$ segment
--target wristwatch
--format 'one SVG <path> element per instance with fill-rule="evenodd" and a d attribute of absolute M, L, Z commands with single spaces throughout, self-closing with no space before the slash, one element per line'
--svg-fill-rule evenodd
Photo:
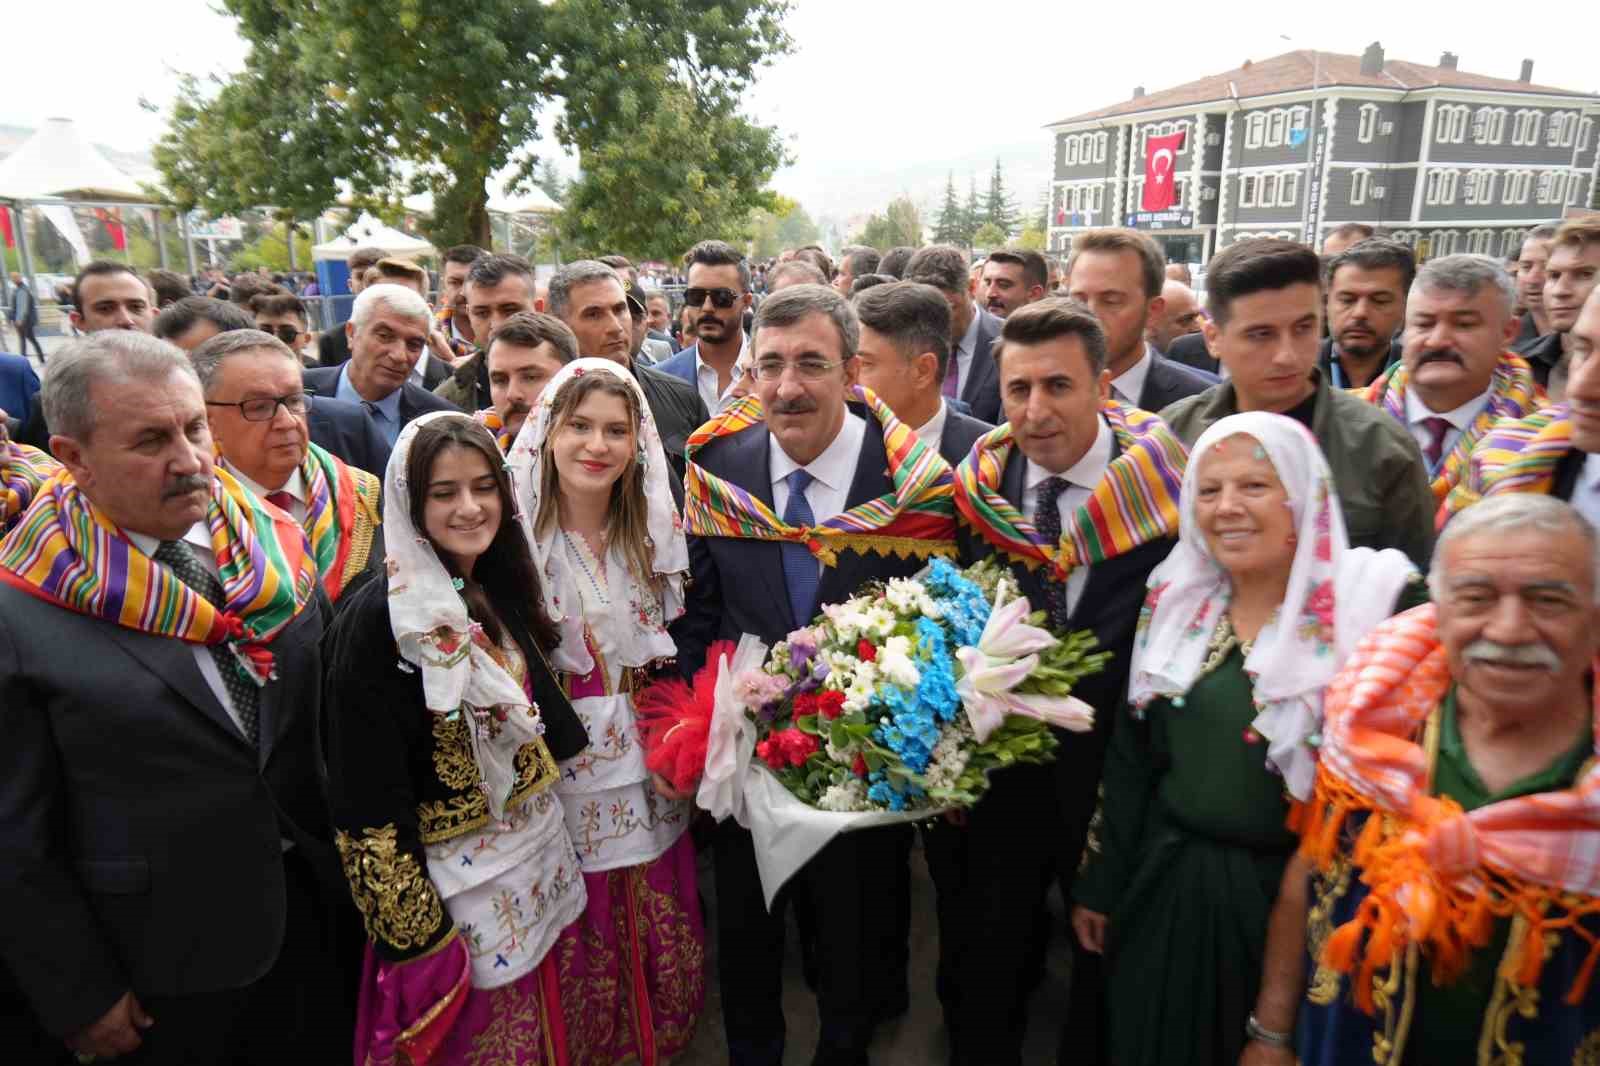
<path fill-rule="evenodd" d="M 1292 1033 L 1278 1032 L 1264 1028 L 1252 1013 L 1247 1019 L 1245 1027 L 1247 1035 L 1251 1040 L 1258 1041 L 1273 1047 L 1288 1048 L 1292 1046 Z"/>

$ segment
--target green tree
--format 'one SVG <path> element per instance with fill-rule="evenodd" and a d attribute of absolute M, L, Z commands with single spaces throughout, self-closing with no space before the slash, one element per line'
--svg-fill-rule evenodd
<path fill-rule="evenodd" d="M 1004 246 L 1007 240 L 1007 233 L 993 223 L 985 222 L 974 232 L 972 246 L 976 250 L 990 250 Z"/>
<path fill-rule="evenodd" d="M 759 68 L 791 46 L 781 23 L 788 0 L 485 0 L 463 5 L 428 4 L 420 0 L 221 0 L 250 47 L 242 71 L 225 80 L 183 82 L 167 132 L 152 153 L 169 191 L 184 209 L 198 204 L 217 216 L 267 204 L 304 219 L 324 210 L 348 190 L 358 207 L 390 206 L 407 192 L 431 191 L 436 209 L 429 234 L 439 245 L 469 240 L 489 245 L 488 178 L 509 166 L 515 193 L 540 162 L 532 152 L 545 111 L 561 111 L 549 131 L 585 165 L 608 162 L 608 151 L 642 133 L 661 113 L 687 110 L 701 130 L 726 130 Z M 614 206 L 630 215 L 658 207 L 674 193 L 693 211 L 715 212 L 699 201 L 727 199 L 722 175 L 707 166 L 710 178 L 686 188 L 630 188 Z"/>
<path fill-rule="evenodd" d="M 758 208 L 752 213 L 751 222 L 752 255 L 761 259 L 773 257 L 786 248 L 793 248 L 817 241 L 820 235 L 815 223 L 800 205 L 783 197 L 776 197 L 780 201 L 774 209 Z"/>
<path fill-rule="evenodd" d="M 964 245 L 968 230 L 962 204 L 958 201 L 953 179 L 953 172 L 949 172 L 943 201 L 934 226 L 933 239 L 935 243 Z"/>
<path fill-rule="evenodd" d="M 532 173 L 532 182 L 540 188 L 558 205 L 564 205 L 569 183 L 557 169 L 550 159 L 541 159 Z"/>
<path fill-rule="evenodd" d="M 1006 192 L 1000 163 L 997 157 L 992 174 L 988 192 L 984 200 L 981 219 L 983 224 L 994 226 L 1007 236 L 1015 229 L 1018 218 L 1018 211 L 1015 202 Z"/>
<path fill-rule="evenodd" d="M 884 251 L 897 246 L 920 246 L 923 242 L 923 226 L 920 210 L 909 197 L 901 196 L 890 202 L 883 213 L 871 215 L 865 225 L 853 239 L 853 243 L 860 243 Z"/>
<path fill-rule="evenodd" d="M 778 232 L 780 248 L 797 248 L 805 245 L 820 242 L 821 232 L 817 224 L 802 207 L 796 204 L 791 212 L 782 218 Z"/>
<path fill-rule="evenodd" d="M 974 244 L 976 232 L 984 220 L 976 186 L 975 176 L 969 173 L 969 191 L 962 213 L 961 241 L 957 242 L 960 246 L 969 248 Z"/>
<path fill-rule="evenodd" d="M 1019 247 L 1042 253 L 1047 249 L 1047 237 L 1046 230 L 1039 226 L 1037 220 L 1028 222 L 1014 243 Z"/>

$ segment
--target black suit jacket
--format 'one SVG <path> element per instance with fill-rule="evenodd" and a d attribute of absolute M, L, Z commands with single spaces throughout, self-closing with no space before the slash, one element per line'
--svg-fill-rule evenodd
<path fill-rule="evenodd" d="M 959 397 L 970 406 L 972 417 L 995 424 L 1001 421 L 1001 409 L 998 370 L 992 356 L 992 346 L 1000 334 L 1003 321 L 980 307 L 975 307 L 978 325 L 973 354 Z"/>
<path fill-rule="evenodd" d="M 967 457 L 976 441 L 995 426 L 949 408 L 941 436 L 939 451 L 941 455 L 953 468 Z"/>
<path fill-rule="evenodd" d="M 1219 374 L 1220 362 L 1210 354 L 1205 342 L 1203 333 L 1197 332 L 1176 337 L 1164 354 L 1169 361 L 1181 364 L 1213 374 Z"/>
<path fill-rule="evenodd" d="M 656 424 L 664 449 L 676 475 L 674 481 L 680 491 L 686 470 L 685 449 L 688 436 L 710 419 L 708 412 L 696 389 L 681 379 L 653 368 L 634 365 L 631 369 L 639 383 Z"/>
<path fill-rule="evenodd" d="M 402 427 L 424 414 L 436 411 L 461 412 L 458 407 L 407 380 L 402 386 L 400 404 L 400 421 Z M 335 399 L 340 368 L 336 367 L 307 368 L 302 373 L 305 389 L 316 396 Z M 382 476 L 381 470 L 375 472 Z"/>
<path fill-rule="evenodd" d="M 308 411 L 309 436 L 312 441 L 348 464 L 383 478 L 391 449 L 367 411 L 359 405 L 335 399 L 331 394 L 312 397 Z"/>
<path fill-rule="evenodd" d="M 1540 337 L 1526 345 L 1519 353 L 1528 363 L 1533 376 L 1541 387 L 1548 387 L 1553 370 L 1560 364 L 1563 354 L 1561 333 L 1551 333 Z"/>
<path fill-rule="evenodd" d="M 708 646 L 717 639 L 737 642 L 744 633 L 753 634 L 771 646 L 794 629 L 779 542 L 736 538 L 690 536 L 689 540 L 692 588 L 687 612 L 673 628 L 680 669 L 687 678 L 704 663 Z M 736 434 L 713 441 L 698 454 L 697 462 L 706 470 L 749 491 L 769 507 L 773 506 L 767 425 L 759 422 Z M 840 551 L 835 566 L 823 569 L 818 592 L 818 605 L 844 601 L 868 581 L 911 576 L 926 566 L 925 560 Z M 850 409 L 867 420 L 866 434 L 846 502 L 847 510 L 892 490 L 881 428 L 863 405 L 851 404 Z"/>
<path fill-rule="evenodd" d="M 327 606 L 320 594 L 272 643 L 278 677 L 260 691 L 260 750 L 249 743 L 207 686 L 190 645 L 72 612 L 7 585 L 0 585 L 0 725 L 8 739 L 0 748 L 0 954 L 48 1030 L 61 1036 L 97 1020 L 130 988 L 137 996 L 183 996 L 242 987 L 262 977 L 277 959 L 286 929 L 284 838 L 337 890 L 340 874 L 332 848 L 317 727 L 321 704 L 319 643 Z"/>
<path fill-rule="evenodd" d="M 1142 410 L 1155 412 L 1176 401 L 1204 391 L 1220 381 L 1216 375 L 1181 364 L 1157 353 L 1153 357 L 1145 378 L 1137 406 Z"/>
<path fill-rule="evenodd" d="M 423 387 L 432 393 L 439 385 L 452 376 L 453 370 L 452 366 L 429 353 L 429 357 L 423 373 Z"/>
<path fill-rule="evenodd" d="M 351 353 L 347 336 L 342 323 L 330 330 L 323 332 L 319 338 L 318 345 L 319 363 L 321 367 L 335 367 L 349 360 Z"/>

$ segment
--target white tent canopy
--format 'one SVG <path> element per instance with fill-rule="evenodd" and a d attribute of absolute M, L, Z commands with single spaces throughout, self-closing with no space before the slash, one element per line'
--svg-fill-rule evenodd
<path fill-rule="evenodd" d="M 0 162 L 0 199 L 21 200 L 62 197 L 156 203 L 131 177 L 106 159 L 104 155 L 84 138 L 69 118 L 51 118 L 15 151 Z"/>
<path fill-rule="evenodd" d="M 532 186 L 525 192 L 507 194 L 498 182 L 494 182 L 487 206 L 489 213 L 511 215 L 538 214 L 544 215 L 561 213 L 561 207 L 538 186 Z M 433 210 L 433 199 L 431 193 L 425 191 L 405 198 L 402 202 L 407 209 L 418 213 L 431 215 Z"/>
<path fill-rule="evenodd" d="M 336 238 L 313 247 L 313 258 L 317 260 L 333 260 L 344 259 L 355 249 L 363 247 L 375 247 L 392 256 L 419 257 L 436 253 L 433 245 L 424 239 L 407 235 L 384 224 L 364 212 Z"/>

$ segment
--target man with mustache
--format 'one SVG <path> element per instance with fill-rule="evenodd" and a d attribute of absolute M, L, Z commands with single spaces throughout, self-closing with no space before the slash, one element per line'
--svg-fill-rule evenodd
<path fill-rule="evenodd" d="M 1043 298 L 1047 291 L 1048 274 L 1044 258 L 1037 252 L 1020 248 L 1004 248 L 990 253 L 982 268 L 979 284 L 979 296 L 986 310 L 1002 320 L 1019 307 Z"/>
<path fill-rule="evenodd" d="M 1428 261 L 1418 272 L 1407 303 L 1403 359 L 1360 394 L 1369 402 L 1385 410 L 1407 427 L 1423 454 L 1435 499 L 1442 502 L 1465 474 L 1472 449 L 1500 418 L 1518 419 L 1540 407 L 1543 400 L 1527 362 L 1505 348 L 1517 327 L 1511 311 L 1514 294 L 1511 280 L 1498 263 L 1487 257 L 1462 253 Z"/>
<path fill-rule="evenodd" d="M 1566 357 L 1569 347 L 1569 334 L 1584 303 L 1600 275 L 1600 222 L 1593 219 L 1574 219 L 1561 225 L 1549 242 L 1542 289 L 1543 308 L 1550 333 L 1525 349 L 1525 355 L 1538 377 L 1541 373 L 1553 399 L 1559 401 L 1565 393 L 1568 372 Z"/>
<path fill-rule="evenodd" d="M 748 346 L 743 329 L 743 316 L 752 304 L 750 265 L 736 249 L 722 241 L 708 240 L 696 244 L 688 254 L 688 286 L 685 292 L 685 305 L 695 332 L 695 342 L 657 365 L 659 371 L 679 378 L 695 388 L 709 415 L 719 414 L 732 400 L 730 393 L 735 379 L 734 366 Z"/>
<path fill-rule="evenodd" d="M 1325 269 L 1329 337 L 1323 340 L 1318 362 L 1334 388 L 1365 388 L 1400 360 L 1400 347 L 1396 342 L 1405 318 L 1406 297 L 1416 274 L 1415 256 L 1409 247 L 1387 239 L 1373 238 L 1361 241 L 1327 260 Z"/>
<path fill-rule="evenodd" d="M 320 640 L 326 606 L 301 527 L 214 466 L 206 403 L 194 369 L 182 350 L 141 332 L 109 329 L 74 342 L 51 358 L 43 393 L 54 449 L 67 473 L 48 484 L 0 547 L 0 724 L 9 739 L 0 756 L 0 956 L 45 1028 L 85 1061 L 133 1054 L 146 1063 L 330 1061 L 349 1048 L 351 973 L 341 972 L 332 946 L 338 900 L 350 905 L 331 838 L 327 801 L 319 776 Z"/>
<path fill-rule="evenodd" d="M 1434 602 L 1390 619 L 1372 633 L 1327 689 L 1315 792 L 1300 821 L 1303 847 L 1285 872 L 1269 930 L 1261 989 L 1246 1031 L 1253 1038 L 1240 1062 L 1254 1066 L 1372 1061 L 1418 1064 L 1488 1062 L 1496 1049 L 1514 1048 L 1517 1062 L 1582 1062 L 1600 1021 L 1600 998 L 1593 987 L 1596 917 L 1600 910 L 1600 830 L 1593 813 L 1600 796 L 1600 769 L 1594 758 L 1597 703 L 1591 676 L 1600 642 L 1595 530 L 1572 506 L 1546 497 L 1509 494 L 1476 504 L 1451 520 L 1440 536 L 1429 579 Z"/>

